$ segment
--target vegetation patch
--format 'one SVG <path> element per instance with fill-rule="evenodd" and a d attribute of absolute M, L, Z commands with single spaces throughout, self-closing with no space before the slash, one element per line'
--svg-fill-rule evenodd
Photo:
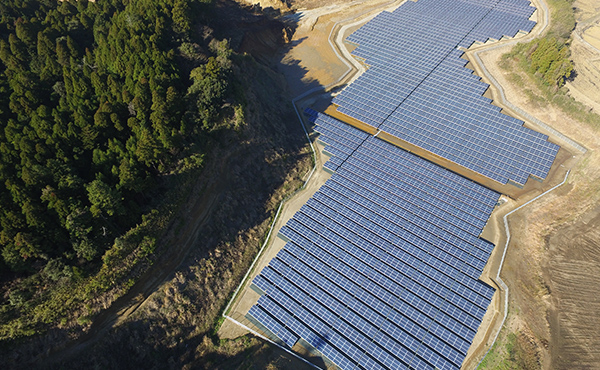
<path fill-rule="evenodd" d="M 176 0 L 37 1 L 18 0 L 0 3 L 0 142 L 0 247 L 5 255 L 0 263 L 0 361 L 6 369 L 18 366 L 95 367 L 172 367 L 174 363 L 193 363 L 197 369 L 227 361 L 251 363 L 250 354 L 274 350 L 251 336 L 238 341 L 218 341 L 214 333 L 224 306 L 256 254 L 276 207 L 288 193 L 301 186 L 310 156 L 281 75 L 246 55 L 235 53 L 223 38 L 222 21 L 230 32 L 244 35 L 237 27 L 262 27 L 263 15 L 249 13 L 228 1 Z M 161 289 L 148 298 L 147 276 L 156 272 L 167 279 Z M 112 326 L 112 313 L 120 307 L 137 307 L 133 315 L 117 316 L 120 324 L 105 335 L 103 330 Z M 36 207 L 33 215 L 42 219 L 36 225 L 26 212 L 30 204 Z M 31 105 L 31 116 L 20 111 L 15 102 Z M 28 90 L 22 82 L 33 82 L 43 93 Z M 31 40 L 16 24 L 31 26 Z M 193 240 L 182 254 L 180 239 Z M 274 40 L 281 36 L 281 30 L 273 26 Z M 43 120 L 37 120 L 38 106 L 42 106 Z M 174 261 L 181 267 L 163 267 Z M 85 356 L 73 355 L 85 347 Z M 40 51 L 47 60 L 40 62 Z"/>
<path fill-rule="evenodd" d="M 528 327 L 521 327 L 520 329 L 513 332 L 503 329 L 501 334 L 496 342 L 485 358 L 479 364 L 478 369 L 482 370 L 486 369 L 505 370 L 532 370 L 541 368 L 539 346 Z"/>
<path fill-rule="evenodd" d="M 89 325 L 92 317 L 128 291 L 139 277 L 165 250 L 156 243 L 166 231 L 175 213 L 201 174 L 205 160 L 221 128 L 243 124 L 243 110 L 233 91 L 231 51 L 227 42 L 214 40 L 210 35 L 200 38 L 194 36 L 210 16 L 211 0 L 130 0 L 97 1 L 7 0 L 0 5 L 0 277 L 0 343 L 41 333 L 53 326 L 74 331 Z"/>
<path fill-rule="evenodd" d="M 522 87 L 531 104 L 541 107 L 553 104 L 578 121 L 597 127 L 600 122 L 600 116 L 568 95 L 564 82 L 573 76 L 574 72 L 569 50 L 571 33 L 575 27 L 575 19 L 572 0 L 547 0 L 551 13 L 551 22 L 545 35 L 532 41 L 515 45 L 511 51 L 502 57 L 499 66 L 509 73 L 508 78 L 510 82 Z M 511 322 L 519 318 L 519 313 L 509 313 L 508 320 L 494 345 L 478 367 L 480 369 L 541 369 L 542 348 L 548 348 L 548 342 L 543 338 L 535 337 L 529 328 L 518 327 L 511 330 Z M 550 293 L 548 287 L 541 278 L 536 285 L 536 295 L 543 296 Z M 579 165 L 582 169 L 589 160 L 586 156 Z"/>
<path fill-rule="evenodd" d="M 583 104 L 577 101 L 568 95 L 568 91 L 563 84 L 576 73 L 571 58 L 569 46 L 571 33 L 575 27 L 575 18 L 572 6 L 573 0 L 549 0 L 548 4 L 551 11 L 551 20 L 549 29 L 544 36 L 528 42 L 515 45 L 511 51 L 503 56 L 499 66 L 511 72 L 509 78 L 512 82 L 520 81 L 519 85 L 526 86 L 522 82 L 524 78 L 531 80 L 539 93 L 526 88 L 525 92 L 532 103 L 541 106 L 550 103 L 555 105 L 576 119 L 596 126 L 600 120 L 600 115 L 593 112 Z M 518 71 L 522 71 L 526 76 L 521 76 Z"/>

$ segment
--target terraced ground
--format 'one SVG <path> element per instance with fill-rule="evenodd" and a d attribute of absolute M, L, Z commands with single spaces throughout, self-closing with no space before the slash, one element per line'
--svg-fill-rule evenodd
<path fill-rule="evenodd" d="M 600 149 L 600 122 L 588 124 L 579 122 L 553 105 L 535 99 L 536 89 L 529 84 L 525 90 L 523 84 L 516 83 L 509 72 L 497 67 L 501 55 L 509 50 L 497 50 L 482 56 L 483 62 L 505 90 L 509 101 L 586 147 L 589 151 L 579 159 L 571 172 L 567 185 L 516 213 L 510 219 L 512 241 L 508 249 L 502 277 L 510 288 L 509 316 L 506 325 L 509 330 L 503 331 L 489 361 L 481 368 L 597 369 L 600 364 L 598 349 L 600 345 L 600 322 L 596 314 L 600 309 L 597 290 L 600 280 L 598 276 L 600 261 L 600 235 L 597 230 L 600 222 L 598 205 L 600 201 L 600 157 L 598 153 Z M 596 86 L 600 85 L 600 76 L 592 67 L 600 54 L 587 48 L 585 53 L 578 48 L 577 34 L 574 34 L 572 53 L 578 75 L 568 87 L 572 96 L 592 109 L 600 105 L 600 95 Z M 600 15 L 600 4 L 593 0 L 579 0 L 574 3 L 579 22 Z M 579 94 L 573 86 L 582 81 L 589 85 L 584 94 Z"/>
<path fill-rule="evenodd" d="M 572 58 L 575 64 L 576 75 L 573 80 L 567 83 L 570 95 L 585 104 L 597 113 L 600 113 L 600 3 L 593 0 L 579 0 L 574 3 L 576 9 L 576 13 L 578 21 L 577 27 L 573 34 L 571 48 L 572 54 Z"/>
<path fill-rule="evenodd" d="M 592 179 L 596 171 L 589 171 L 592 176 L 587 179 L 590 199 L 584 203 L 586 207 L 585 211 L 550 233 L 546 239 L 547 252 L 544 276 L 550 291 L 548 318 L 551 336 L 550 366 L 556 369 L 597 369 L 600 365 L 600 303 L 598 288 L 600 283 L 600 208 L 596 200 L 597 186 Z M 571 94 L 595 112 L 600 113 L 600 3 L 594 0 L 578 0 L 574 3 L 578 24 L 573 34 L 572 53 L 577 76 L 569 86 Z M 589 138 L 589 142 L 597 142 L 597 136 Z M 593 159 L 585 167 L 593 166 Z"/>

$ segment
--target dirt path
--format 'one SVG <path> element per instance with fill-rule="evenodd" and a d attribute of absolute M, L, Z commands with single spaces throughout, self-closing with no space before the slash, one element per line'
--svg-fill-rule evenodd
<path fill-rule="evenodd" d="M 186 221 L 182 230 L 178 232 L 176 238 L 169 242 L 170 246 L 160 258 L 159 263 L 154 264 L 125 295 L 116 300 L 110 307 L 100 313 L 94 320 L 89 330 L 76 340 L 49 354 L 44 353 L 35 358 L 31 362 L 38 365 L 42 363 L 46 366 L 53 363 L 59 363 L 79 353 L 86 348 L 93 344 L 111 329 L 120 324 L 137 311 L 148 299 L 167 279 L 185 259 L 197 239 L 199 231 L 207 220 L 214 206 L 219 198 L 220 190 L 227 182 L 226 170 L 228 160 L 231 154 L 219 161 L 211 161 L 214 167 L 204 170 L 203 174 L 209 173 L 213 175 L 201 177 L 211 179 L 208 183 L 196 186 L 196 190 L 202 193 L 199 197 L 196 192 L 189 197 L 195 201 L 189 205 L 187 211 L 180 217 L 185 217 Z"/>
<path fill-rule="evenodd" d="M 498 67 L 499 58 L 510 49 L 509 45 L 482 54 L 483 63 L 504 89 L 508 101 L 588 148 L 589 152 L 583 157 L 574 157 L 552 175 L 554 180 L 515 201 L 510 200 L 493 214 L 483 235 L 497 245 L 481 279 L 500 288 L 494 278 L 502 257 L 501 251 L 506 239 L 502 217 L 511 210 L 561 181 L 568 167 L 575 166 L 568 184 L 512 215 L 509 221 L 512 237 L 507 253 L 502 277 L 510 288 L 510 315 L 506 325 L 509 333 L 519 333 L 532 343 L 530 356 L 546 368 L 561 368 L 570 363 L 586 368 L 596 364 L 600 346 L 599 323 L 586 321 L 592 325 L 585 327 L 586 317 L 600 311 L 596 295 L 591 292 L 598 284 L 598 268 L 600 257 L 596 242 L 600 236 L 595 231 L 600 218 L 596 216 L 600 211 L 589 211 L 600 197 L 599 191 L 592 188 L 594 183 L 600 176 L 600 159 L 596 154 L 598 147 L 596 130 L 573 121 L 570 117 L 552 107 L 538 105 L 530 100 L 520 86 L 516 86 L 507 79 L 507 73 Z M 335 71 L 343 72 L 342 62 L 334 60 L 342 55 L 353 65 L 357 62 L 347 55 L 347 48 L 342 45 L 343 38 L 361 22 L 338 29 L 334 37 L 337 54 L 326 46 L 327 29 L 324 25 L 337 22 L 342 18 L 336 13 L 331 14 L 330 6 L 321 13 L 317 10 L 305 13 L 305 23 L 298 30 L 312 34 L 308 38 L 305 33 L 297 32 L 296 46 L 287 54 L 288 60 L 305 68 L 302 76 L 287 76 L 292 79 L 301 78 L 324 87 L 335 79 Z M 493 301 L 462 368 L 474 368 L 490 346 L 495 335 L 501 328 L 505 295 L 500 289 Z M 239 319 L 259 296 L 253 292 L 248 292 L 235 308 Z M 306 197 L 300 197 L 286 212 L 276 230 L 304 203 Z M 231 338 L 244 333 L 234 326 L 224 326 L 221 335 Z M 261 267 L 285 244 L 281 240 L 275 241 L 271 251 L 267 254 Z M 581 253 L 571 253 L 572 248 L 578 248 Z M 354 70 L 361 70 L 361 65 L 355 65 Z"/>
<path fill-rule="evenodd" d="M 303 10 L 291 15 L 290 19 L 298 22 L 298 26 L 291 42 L 292 47 L 281 56 L 281 63 L 280 72 L 285 75 L 294 96 L 298 96 L 313 87 L 333 87 L 332 84 L 347 83 L 347 80 L 340 81 L 341 76 L 351 78 L 354 74 L 346 75 L 351 64 L 355 71 L 363 69 L 353 58 L 341 58 L 341 54 L 347 52 L 345 46 L 341 47 L 346 36 L 360 25 L 383 10 L 392 10 L 401 4 L 403 0 L 354 0 L 335 5 L 327 4 L 321 7 L 308 10 Z"/>
<path fill-rule="evenodd" d="M 248 287 L 253 278 L 269 263 L 284 246 L 285 242 L 277 237 L 277 232 L 312 196 L 329 178 L 330 174 L 322 170 L 323 163 L 328 159 L 321 154 L 322 147 L 319 145 L 315 145 L 315 149 L 317 153 L 317 158 L 316 169 L 312 176 L 303 189 L 285 203 L 280 212 L 280 216 L 276 221 L 273 227 L 273 234 L 260 259 L 246 281 L 234 303 L 232 304 L 229 316 L 245 325 L 252 326 L 244 317 L 250 308 L 255 304 L 259 297 L 259 295 Z M 232 339 L 248 333 L 248 331 L 230 320 L 224 322 L 219 331 L 219 336 L 222 338 Z"/>
<path fill-rule="evenodd" d="M 309 106 L 326 106 L 330 96 L 324 89 L 330 90 L 348 83 L 358 76 L 365 69 L 349 53 L 343 42 L 347 35 L 383 10 L 393 10 L 401 4 L 404 0 L 375 0 L 369 1 L 360 0 L 338 5 L 326 5 L 322 7 L 300 12 L 291 16 L 300 21 L 292 42 L 292 46 L 281 59 L 284 66 L 281 70 L 295 93 L 299 95 L 312 88 L 316 92 L 297 102 L 300 111 Z M 226 320 L 219 331 L 220 338 L 235 338 L 247 334 L 247 330 L 237 324 L 234 320 L 251 327 L 253 325 L 245 319 L 245 315 L 260 296 L 248 287 L 252 280 L 285 245 L 284 241 L 276 237 L 278 230 L 303 206 L 331 175 L 323 169 L 323 164 L 329 159 L 321 154 L 323 147 L 319 144 L 314 144 L 317 153 L 316 168 L 314 174 L 303 190 L 286 202 L 273 228 L 273 235 L 262 256 L 232 305 L 229 315 L 233 320 Z M 303 69 L 285 67 L 286 63 L 291 66 L 299 64 Z M 320 99 L 326 103 L 319 103 Z"/>

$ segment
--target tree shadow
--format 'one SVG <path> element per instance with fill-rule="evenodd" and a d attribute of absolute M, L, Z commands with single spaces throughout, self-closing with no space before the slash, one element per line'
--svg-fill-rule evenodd
<path fill-rule="evenodd" d="M 215 342 L 210 339 L 210 333 L 198 333 L 194 326 L 177 327 L 181 332 L 188 334 L 196 332 L 182 340 L 173 341 L 169 336 L 169 328 L 157 325 L 149 320 L 137 320 L 128 323 L 125 327 L 110 332 L 111 341 L 102 341 L 84 356 L 80 356 L 73 361 L 55 364 L 50 367 L 55 369 L 70 368 L 127 369 L 178 369 L 182 368 L 201 369 L 261 369 L 270 368 L 296 370 L 312 369 L 313 367 L 298 359 L 281 349 L 251 334 L 246 335 L 233 340 Z M 327 368 L 321 358 L 309 358 L 316 367 Z"/>

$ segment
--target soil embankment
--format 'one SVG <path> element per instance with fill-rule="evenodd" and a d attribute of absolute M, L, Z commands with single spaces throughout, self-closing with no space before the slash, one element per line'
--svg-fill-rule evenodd
<path fill-rule="evenodd" d="M 568 81 L 566 85 L 569 90 L 569 94 L 600 115 L 600 4 L 594 0 L 576 0 L 574 5 L 577 22 L 571 41 L 571 55 L 573 60 L 576 73 L 572 81 Z"/>
<path fill-rule="evenodd" d="M 341 58 L 342 53 L 351 59 L 341 42 L 351 31 L 384 9 L 390 10 L 399 5 L 402 1 L 374 0 L 372 1 L 353 1 L 340 6 L 325 4 L 321 7 L 302 11 L 286 17 L 290 21 L 298 18 L 297 28 L 288 49 L 280 57 L 281 62 L 278 69 L 284 74 L 293 93 L 297 96 L 314 89 L 314 93 L 297 102 L 298 108 L 321 106 L 326 108 L 331 97 L 330 93 L 323 93 L 325 88 L 334 88 L 345 83 L 356 74 L 356 70 L 348 72 L 348 67 Z M 278 231 L 322 185 L 331 175 L 321 168 L 328 157 L 319 155 L 323 147 L 316 143 L 315 148 L 317 152 L 315 172 L 305 188 L 288 201 L 282 208 L 281 213 L 273 229 L 273 236 L 242 289 L 231 306 L 230 317 L 249 326 L 253 326 L 243 317 L 258 298 L 258 294 L 247 288 L 252 278 L 261 271 L 286 243 L 275 236 Z M 247 330 L 231 320 L 226 320 L 218 333 L 221 338 L 236 338 L 247 333 Z M 313 5 L 327 2 L 319 1 L 311 1 Z M 337 49 L 338 55 L 333 47 Z"/>
<path fill-rule="evenodd" d="M 598 224 L 598 205 L 600 194 L 597 184 L 600 179 L 599 126 L 579 122 L 555 106 L 536 97 L 543 95 L 529 83 L 527 90 L 513 78 L 517 70 L 509 71 L 499 68 L 501 56 L 510 50 L 497 49 L 481 55 L 484 64 L 503 87 L 509 101 L 587 148 L 588 152 L 580 157 L 571 172 L 567 184 L 509 217 L 512 237 L 501 276 L 510 289 L 509 302 L 509 317 L 495 349 L 490 354 L 487 368 L 501 367 L 508 362 L 524 368 L 562 369 L 597 368 L 600 361 L 597 350 L 600 346 L 600 324 L 595 316 L 600 309 L 595 290 L 599 283 L 597 267 L 600 263 L 600 236 L 596 231 Z M 599 85 L 600 79 L 589 74 L 578 63 L 578 58 L 584 58 L 588 64 L 593 61 L 589 55 L 580 52 L 574 46 L 573 55 L 577 72 L 589 79 L 588 84 Z M 587 96 L 598 100 L 598 90 L 591 89 Z M 519 74 L 524 82 L 528 76 Z"/>

